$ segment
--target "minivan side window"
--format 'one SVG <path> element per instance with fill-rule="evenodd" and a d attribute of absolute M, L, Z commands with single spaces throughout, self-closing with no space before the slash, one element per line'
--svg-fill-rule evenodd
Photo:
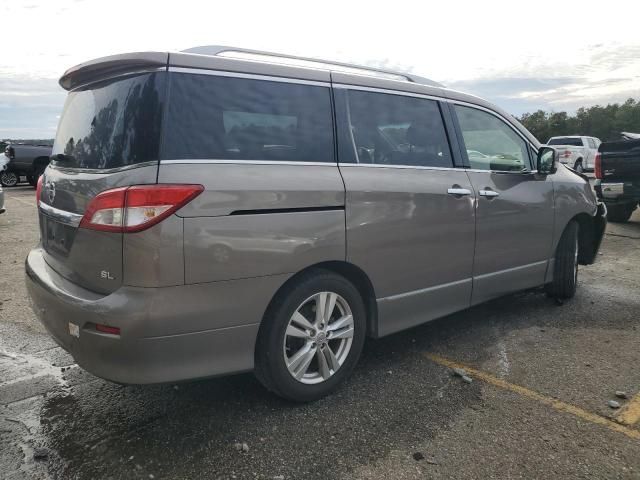
<path fill-rule="evenodd" d="M 369 164 L 409 166 L 453 167 L 450 149 L 440 110 L 436 101 L 414 97 L 391 94 L 349 90 L 347 94 L 348 112 L 356 163 Z M 341 161 L 351 161 L 341 157 Z"/>
<path fill-rule="evenodd" d="M 594 139 L 590 138 L 587 138 L 587 142 L 588 142 L 590 148 L 594 149 L 597 148 Z"/>
<path fill-rule="evenodd" d="M 502 171 L 521 171 L 525 168 L 532 168 L 529 159 L 527 143 L 510 127 L 502 120 L 493 115 L 478 109 L 459 105 L 455 105 L 455 109 L 458 119 L 470 165 L 472 169 Z"/>
<path fill-rule="evenodd" d="M 262 80 L 171 72 L 171 78 L 168 109 L 161 159 L 204 159 L 315 162 L 335 162 L 330 91 L 328 87 Z"/>

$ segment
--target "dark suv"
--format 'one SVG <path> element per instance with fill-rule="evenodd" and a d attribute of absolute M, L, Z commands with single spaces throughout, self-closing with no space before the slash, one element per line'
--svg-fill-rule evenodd
<path fill-rule="evenodd" d="M 26 176 L 28 183 L 35 187 L 39 177 L 44 171 L 49 163 L 52 147 L 44 145 L 9 144 L 4 151 L 4 155 L 10 160 L 5 169 L 0 174 L 0 182 L 3 186 L 10 187 L 17 185 L 21 176 Z"/>

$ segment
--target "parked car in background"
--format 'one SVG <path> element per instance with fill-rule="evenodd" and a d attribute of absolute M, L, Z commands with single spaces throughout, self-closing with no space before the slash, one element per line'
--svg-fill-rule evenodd
<path fill-rule="evenodd" d="M 79 365 L 97 375 L 121 383 L 168 382 L 254 370 L 261 383 L 280 396 L 297 401 L 315 400 L 332 391 L 353 371 L 367 336 L 382 337 L 515 291 L 542 286 L 556 299 L 572 298 L 576 290 L 579 265 L 594 262 L 605 227 L 604 208 L 583 176 L 557 163 L 557 151 L 541 145 L 515 118 L 488 102 L 409 74 L 307 59 L 304 67 L 289 65 L 301 59 L 257 52 L 259 62 L 241 57 L 248 52 L 209 46 L 190 53 L 133 53 L 98 59 L 67 70 L 59 84 L 69 92 L 55 140 L 52 160 L 36 189 L 42 242 L 29 253 L 26 263 L 27 284 L 36 314 L 56 341 L 73 355 Z"/>
<path fill-rule="evenodd" d="M 3 154 L 0 154 L 0 174 L 6 170 L 7 170 L 10 160 L 8 156 L 4 154 L 4 150 L 3 149 Z"/>
<path fill-rule="evenodd" d="M 6 168 L 0 174 L 0 184 L 7 187 L 15 186 L 20 180 L 20 176 L 25 176 L 30 184 L 35 187 L 38 179 L 49 163 L 52 147 L 43 145 L 10 144 L 5 147 L 4 156 L 8 161 Z"/>
<path fill-rule="evenodd" d="M 595 164 L 595 173 L 596 179 L 594 187 L 599 198 L 606 204 L 608 211 L 608 219 L 613 222 L 627 222 L 640 202 L 640 135 L 623 132 L 621 141 L 605 142 L 600 145 Z"/>
<path fill-rule="evenodd" d="M 568 166 L 581 173 L 585 171 L 593 171 L 596 153 L 601 142 L 598 138 L 585 136 L 560 136 L 556 137 L 551 137 L 546 144 L 557 149 L 559 153 L 560 162 Z"/>

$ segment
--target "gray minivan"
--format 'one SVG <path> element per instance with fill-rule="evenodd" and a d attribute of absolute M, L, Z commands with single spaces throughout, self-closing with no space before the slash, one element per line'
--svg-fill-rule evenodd
<path fill-rule="evenodd" d="M 554 149 L 542 146 L 516 119 L 487 102 L 408 74 L 234 49 L 202 47 L 189 52 L 125 54 L 98 59 L 67 70 L 59 82 L 69 93 L 60 121 L 50 163 L 36 189 L 42 241 L 26 259 L 27 283 L 35 312 L 56 341 L 86 370 L 111 381 L 139 384 L 177 381 L 253 370 L 266 387 L 289 400 L 309 401 L 327 394 L 349 375 L 358 360 L 366 336 L 382 337 L 514 291 L 545 285 L 549 295 L 562 299 L 574 296 L 579 264 L 593 263 L 605 228 L 606 213 L 584 177 L 558 164 Z"/>

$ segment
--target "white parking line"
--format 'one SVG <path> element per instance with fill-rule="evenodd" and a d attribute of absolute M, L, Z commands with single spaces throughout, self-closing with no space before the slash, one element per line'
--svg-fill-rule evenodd
<path fill-rule="evenodd" d="M 10 196 L 6 196 L 6 200 L 9 200 L 16 201 L 25 205 L 33 207 L 36 207 L 36 205 L 35 201 L 29 201 L 21 198 Z"/>

